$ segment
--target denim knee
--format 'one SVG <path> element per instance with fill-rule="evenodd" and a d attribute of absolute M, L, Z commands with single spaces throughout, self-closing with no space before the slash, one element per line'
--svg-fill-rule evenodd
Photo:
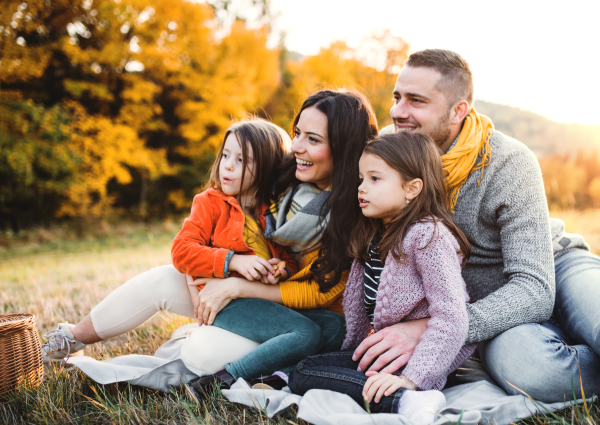
<path fill-rule="evenodd" d="M 553 331 L 552 327 L 545 324 L 524 324 L 505 331 L 492 339 L 481 343 L 481 350 L 484 367 L 497 384 L 505 390 L 508 394 L 515 395 L 524 393 L 542 402 L 556 402 L 573 399 L 573 386 L 578 397 L 582 396 L 579 387 L 579 374 L 578 361 L 589 363 L 589 359 L 593 359 L 593 352 L 588 346 L 579 346 L 575 348 L 565 344 L 558 333 Z M 597 382 L 589 382 L 586 394 L 597 392 Z"/>
<path fill-rule="evenodd" d="M 298 353 L 301 357 L 305 357 L 313 355 L 319 352 L 324 343 L 324 338 L 321 329 L 319 325 L 309 320 L 305 320 L 301 325 L 297 326 L 294 330 L 298 337 L 299 343 L 297 347 Z"/>
<path fill-rule="evenodd" d="M 306 384 L 309 377 L 304 374 L 303 370 L 307 368 L 311 368 L 320 365 L 318 360 L 318 356 L 311 356 L 304 359 L 299 362 L 289 376 L 288 385 L 293 394 L 304 395 L 309 388 Z"/>
<path fill-rule="evenodd" d="M 294 394 L 303 395 L 309 390 L 314 388 L 314 378 L 313 374 L 307 373 L 305 371 L 320 367 L 327 367 L 328 363 L 322 355 L 316 355 L 307 357 L 300 361 L 290 375 L 288 385 L 290 389 Z"/>
<path fill-rule="evenodd" d="M 568 334 L 572 341 L 589 345 L 600 357 L 600 317 L 598 313 L 600 309 L 600 257 L 587 251 L 576 249 L 561 256 L 555 261 L 556 277 L 556 300 L 554 312 L 554 317 L 560 325 Z"/>
<path fill-rule="evenodd" d="M 301 373 L 303 369 L 310 368 L 320 366 L 326 366 L 326 361 L 320 355 L 316 355 L 314 356 L 310 356 L 305 358 L 299 362 L 295 369 Z"/>
<path fill-rule="evenodd" d="M 341 315 L 337 315 L 335 316 L 331 316 L 331 322 L 323 329 L 324 337 L 327 336 L 327 339 L 325 340 L 320 352 L 323 353 L 335 351 L 340 350 L 346 335 L 346 328 L 345 317 Z"/>

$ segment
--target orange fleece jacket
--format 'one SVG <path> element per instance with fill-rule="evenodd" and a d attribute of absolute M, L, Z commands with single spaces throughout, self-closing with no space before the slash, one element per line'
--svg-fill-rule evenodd
<path fill-rule="evenodd" d="M 227 254 L 231 250 L 240 255 L 254 255 L 255 251 L 246 244 L 243 238 L 243 233 L 245 218 L 243 211 L 235 198 L 215 189 L 210 188 L 194 197 L 191 214 L 184 222 L 182 228 L 173 241 L 171 250 L 173 266 L 180 272 L 195 277 L 224 278 L 224 267 Z M 274 257 L 286 261 L 286 266 L 294 276 L 297 271 L 297 262 L 283 247 L 267 240 L 271 251 Z M 260 222 L 263 229 L 265 225 L 264 218 L 261 213 Z M 261 208 L 263 213 L 267 209 L 266 205 Z"/>

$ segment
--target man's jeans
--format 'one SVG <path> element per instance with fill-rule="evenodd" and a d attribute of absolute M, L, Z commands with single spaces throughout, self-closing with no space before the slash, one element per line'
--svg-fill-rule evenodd
<path fill-rule="evenodd" d="M 304 395 L 309 389 L 324 389 L 347 394 L 361 406 L 366 406 L 362 394 L 363 388 L 368 378 L 362 373 L 357 371 L 359 361 L 352 361 L 354 349 L 350 350 L 334 352 L 312 356 L 301 361 L 290 375 L 289 386 L 292 392 L 299 395 Z M 400 400 L 405 390 L 401 388 L 389 396 L 383 396 L 378 404 L 373 399 L 369 405 L 370 413 L 397 413 L 400 404 Z"/>
<path fill-rule="evenodd" d="M 213 325 L 260 343 L 256 349 L 240 359 L 226 365 L 226 371 L 236 378 L 252 379 L 279 370 L 290 372 L 297 362 L 310 355 L 339 350 L 345 336 L 345 319 L 340 313 L 322 309 L 312 309 L 295 311 L 274 302 L 262 299 L 247 298 L 233 300 L 218 313 Z"/>
<path fill-rule="evenodd" d="M 480 345 L 484 366 L 495 381 L 510 394 L 520 394 L 520 390 L 537 400 L 545 402 L 555 402 L 573 399 L 573 389 L 577 398 L 581 397 L 580 375 L 582 380 L 585 396 L 600 395 L 600 257 L 583 250 L 577 249 L 563 255 L 555 261 L 556 281 L 556 301 L 553 314 L 550 320 L 540 324 L 524 324 L 511 329 Z"/>

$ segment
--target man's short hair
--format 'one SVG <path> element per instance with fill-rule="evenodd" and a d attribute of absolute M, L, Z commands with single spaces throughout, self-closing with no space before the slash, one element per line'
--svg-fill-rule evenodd
<path fill-rule="evenodd" d="M 474 89 L 472 75 L 469 65 L 459 54 L 448 50 L 436 49 L 427 49 L 413 53 L 409 56 L 404 65 L 416 68 L 419 67 L 431 68 L 439 72 L 442 76 L 436 88 L 445 94 L 450 105 L 454 105 L 461 100 L 465 100 L 473 107 Z"/>

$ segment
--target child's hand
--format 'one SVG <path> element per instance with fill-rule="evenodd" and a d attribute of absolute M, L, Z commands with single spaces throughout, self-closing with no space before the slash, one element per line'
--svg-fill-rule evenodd
<path fill-rule="evenodd" d="M 279 264 L 279 266 L 272 275 L 270 272 L 267 276 L 268 283 L 273 285 L 285 280 L 289 277 L 286 269 L 285 268 L 285 262 L 284 262 L 277 258 L 273 258 L 268 262 L 272 265 L 275 266 Z"/>
<path fill-rule="evenodd" d="M 403 376 L 397 376 L 383 372 L 378 373 L 373 371 L 364 374 L 369 377 L 363 388 L 363 397 L 370 403 L 374 396 L 377 404 L 383 396 L 388 396 L 401 388 L 406 388 L 412 390 L 416 389 L 415 385 Z"/>
<path fill-rule="evenodd" d="M 274 272 L 273 266 L 266 260 L 256 255 L 242 255 L 234 254 L 229 264 L 229 271 L 236 271 L 250 281 L 260 281 L 264 283 L 269 283 L 268 277 L 270 272 Z"/>

